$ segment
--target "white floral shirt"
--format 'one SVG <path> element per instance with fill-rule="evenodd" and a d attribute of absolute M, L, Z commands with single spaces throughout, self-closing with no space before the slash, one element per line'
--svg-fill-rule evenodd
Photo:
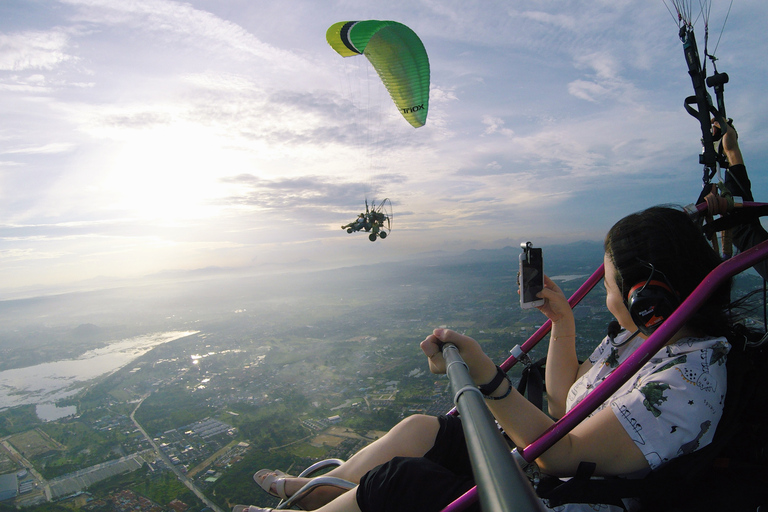
<path fill-rule="evenodd" d="M 677 456 L 692 452 L 710 443 L 722 414 L 727 385 L 725 362 L 730 345 L 725 338 L 699 338 L 687 337 L 664 347 L 597 410 L 610 406 L 622 425 L 644 455 L 652 471 Z M 578 403 L 599 384 L 645 340 L 638 337 L 622 345 L 630 333 L 624 331 L 612 342 L 606 337 L 589 358 L 593 366 L 571 386 L 566 405 L 568 410 Z M 570 504 L 552 509 L 557 511 L 620 510 L 608 505 Z"/>

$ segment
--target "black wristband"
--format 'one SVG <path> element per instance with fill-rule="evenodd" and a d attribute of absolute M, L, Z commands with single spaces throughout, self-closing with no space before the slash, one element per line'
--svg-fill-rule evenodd
<path fill-rule="evenodd" d="M 498 366 L 496 366 L 497 372 L 493 379 L 489 383 L 479 386 L 478 387 L 482 394 L 486 396 L 490 395 L 499 387 L 502 382 L 506 377 L 506 373 Z"/>
<path fill-rule="evenodd" d="M 505 398 L 509 396 L 512 392 L 513 387 L 510 379 L 506 376 L 505 377 L 508 383 L 508 388 L 507 390 L 503 395 L 499 396 L 487 396 L 489 395 L 484 396 L 485 399 L 490 400 L 500 400 Z"/>

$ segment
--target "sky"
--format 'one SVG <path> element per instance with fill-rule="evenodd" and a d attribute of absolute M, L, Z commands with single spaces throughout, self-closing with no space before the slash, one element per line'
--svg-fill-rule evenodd
<path fill-rule="evenodd" d="M 683 110 L 683 99 L 693 93 L 670 2 L 642 0 L 481 0 L 357 0 L 192 0 L 0 0 L 0 300 L 76 288 L 106 280 L 138 281 L 147 276 L 215 268 L 249 271 L 294 271 L 401 260 L 425 253 L 502 248 L 530 240 L 538 246 L 601 239 L 609 227 L 624 215 L 659 203 L 691 204 L 699 195 L 702 174 L 698 122 Z M 709 51 L 716 54 L 718 70 L 731 76 L 726 88 L 727 113 L 734 118 L 757 200 L 768 200 L 768 62 L 768 4 L 763 0 L 712 0 L 709 12 Z M 420 36 L 431 61 L 430 113 L 425 126 L 415 130 L 402 119 L 363 56 L 343 59 L 325 43 L 325 31 L 333 22 L 382 18 L 406 24 Z M 363 212 L 365 200 L 378 202 L 389 197 L 394 211 L 391 236 L 371 244 L 364 233 L 347 234 L 339 228 Z M 697 17 L 696 36 L 703 45 L 704 23 Z"/>

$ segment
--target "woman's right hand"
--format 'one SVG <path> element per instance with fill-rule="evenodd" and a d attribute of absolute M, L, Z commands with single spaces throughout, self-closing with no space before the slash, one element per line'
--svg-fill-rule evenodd
<path fill-rule="evenodd" d="M 442 353 L 442 346 L 446 343 L 451 343 L 455 345 L 468 368 L 471 377 L 478 385 L 490 382 L 496 374 L 496 367 L 490 357 L 485 354 L 477 341 L 467 336 L 448 329 L 438 328 L 420 344 L 421 349 L 428 358 L 430 371 L 437 374 L 446 374 L 446 363 Z"/>
<path fill-rule="evenodd" d="M 573 317 L 573 313 L 567 299 L 562 291 L 548 276 L 544 275 L 544 288 L 537 296 L 545 300 L 544 304 L 537 308 L 549 318 L 554 323 L 564 319 Z"/>

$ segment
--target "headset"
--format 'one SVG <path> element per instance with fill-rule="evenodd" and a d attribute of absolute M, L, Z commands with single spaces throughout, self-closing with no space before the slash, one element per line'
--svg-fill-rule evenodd
<path fill-rule="evenodd" d="M 629 291 L 625 303 L 635 324 L 638 328 L 639 332 L 647 336 L 653 333 L 658 326 L 671 315 L 680 304 L 679 295 L 674 290 L 666 276 L 651 264 L 646 262 L 641 263 L 651 269 L 651 273 L 647 279 L 634 285 Z M 657 273 L 659 278 L 653 279 Z"/>

